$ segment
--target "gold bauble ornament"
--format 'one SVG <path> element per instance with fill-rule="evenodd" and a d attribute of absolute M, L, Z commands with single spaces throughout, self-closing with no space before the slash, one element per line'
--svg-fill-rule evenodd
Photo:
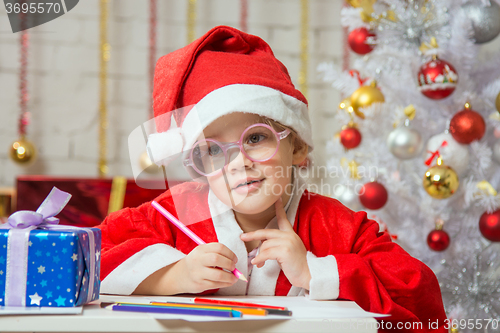
<path fill-rule="evenodd" d="M 23 137 L 19 139 L 12 143 L 10 147 L 10 156 L 13 161 L 18 164 L 23 165 L 27 165 L 35 159 L 36 155 L 36 150 L 34 146 L 31 142 L 27 140 Z"/>
<path fill-rule="evenodd" d="M 141 169 L 147 173 L 154 174 L 158 171 L 158 166 L 152 162 L 148 155 L 146 151 L 145 151 L 140 155 L 139 162 Z"/>
<path fill-rule="evenodd" d="M 365 119 L 365 115 L 361 112 L 357 111 L 359 112 L 354 111 L 354 110 L 351 104 L 351 98 L 349 97 L 350 98 L 346 98 L 339 103 L 339 109 L 347 112 L 351 115 L 351 119 L 352 119 L 352 115 L 353 113 L 359 117 L 363 119 Z"/>
<path fill-rule="evenodd" d="M 351 105 L 355 114 L 360 117 L 364 119 L 365 117 L 363 113 L 359 109 L 372 105 L 374 103 L 379 102 L 381 103 L 385 101 L 384 94 L 383 96 L 382 92 L 377 88 L 375 80 L 370 85 L 366 86 L 362 86 L 355 91 L 351 96 L 350 101 L 351 99 Z"/>
<path fill-rule="evenodd" d="M 445 199 L 450 197 L 455 193 L 459 186 L 459 179 L 457 173 L 450 167 L 444 164 L 441 158 L 437 158 L 437 164 L 429 168 L 426 172 L 423 178 L 423 186 L 427 193 L 432 197 L 436 199 Z"/>
<path fill-rule="evenodd" d="M 339 108 L 342 110 L 350 111 L 349 110 L 349 109 L 351 106 L 351 102 L 350 97 L 342 100 L 339 104 Z"/>
<path fill-rule="evenodd" d="M 500 112 L 500 91 L 496 98 L 496 102 L 495 103 L 497 111 Z"/>

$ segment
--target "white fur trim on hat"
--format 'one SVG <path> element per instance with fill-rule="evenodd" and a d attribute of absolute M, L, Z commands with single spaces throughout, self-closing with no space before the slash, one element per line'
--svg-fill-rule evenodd
<path fill-rule="evenodd" d="M 149 135 L 147 145 L 147 149 L 148 155 L 151 161 L 159 166 L 164 164 L 165 166 L 182 153 L 184 142 L 181 132 L 181 128 L 173 128 L 165 132 L 159 133 L 154 133 Z"/>
<path fill-rule="evenodd" d="M 252 113 L 272 119 L 295 130 L 300 137 L 309 147 L 310 152 L 313 148 L 312 132 L 308 112 L 308 108 L 306 104 L 295 98 L 282 92 L 265 86 L 248 84 L 233 84 L 215 90 L 209 93 L 194 106 L 184 119 L 181 129 L 184 151 L 188 151 L 198 139 L 206 127 L 220 117 L 235 112 Z M 159 161 L 168 162 L 180 154 L 177 146 L 178 138 L 174 136 L 168 137 L 161 135 L 178 129 L 171 129 L 166 132 L 157 134 L 151 134 L 148 139 L 148 148 L 152 147 L 151 152 L 155 158 L 151 160 L 160 165 Z M 176 151 L 172 150 L 175 143 Z M 161 149 L 166 149 L 162 154 Z"/>
<path fill-rule="evenodd" d="M 187 115 L 182 126 L 182 132 L 185 142 L 184 148 L 188 149 L 194 144 L 201 133 L 204 129 L 219 117 L 235 112 L 239 112 L 252 113 L 272 119 L 286 126 L 293 128 L 304 141 L 312 148 L 312 132 L 309 118 L 307 105 L 299 100 L 291 96 L 274 89 L 265 86 L 246 84 L 233 84 L 215 90 L 208 94 L 196 104 L 196 105 Z"/>

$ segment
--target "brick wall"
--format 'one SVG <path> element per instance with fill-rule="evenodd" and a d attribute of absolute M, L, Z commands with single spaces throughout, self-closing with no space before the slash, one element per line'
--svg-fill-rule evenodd
<path fill-rule="evenodd" d="M 28 78 L 29 86 L 31 122 L 28 128 L 28 137 L 38 148 L 38 160 L 28 167 L 19 167 L 8 158 L 9 144 L 17 138 L 17 124 L 19 113 L 19 34 L 11 32 L 4 6 L 0 6 L 0 186 L 15 186 L 15 176 L 25 174 L 41 174 L 67 176 L 97 176 L 98 143 L 99 53 L 99 0 L 81 0 L 75 8 L 60 18 L 29 30 L 30 40 Z M 133 129 L 148 119 L 148 76 L 147 72 L 149 0 L 109 0 L 109 41 L 112 47 L 109 65 L 108 133 L 109 175 L 132 175 L 127 146 L 127 137 Z M 338 127 L 333 117 L 339 98 L 338 93 L 321 81 L 315 68 L 322 61 L 340 61 L 342 50 L 339 17 L 341 0 L 310 0 L 309 61 L 309 99 L 316 149 L 314 155 L 318 164 L 324 163 L 324 147 Z M 276 55 L 288 68 L 293 81 L 297 82 L 300 63 L 300 0 L 248 0 L 248 32 L 260 36 L 270 44 Z M 187 0 L 160 0 L 158 4 L 158 57 L 186 45 Z M 200 36 L 212 27 L 223 24 L 240 28 L 240 2 L 236 0 L 199 0 L 197 8 L 196 35 Z"/>

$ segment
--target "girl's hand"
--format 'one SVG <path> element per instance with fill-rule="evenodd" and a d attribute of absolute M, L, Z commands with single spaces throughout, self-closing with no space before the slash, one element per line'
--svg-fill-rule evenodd
<path fill-rule="evenodd" d="M 238 279 L 231 271 L 235 269 L 237 258 L 233 252 L 223 244 L 214 242 L 197 246 L 185 257 L 176 263 L 175 267 L 177 279 L 177 283 L 180 293 L 199 293 L 211 289 L 223 288 L 233 285 Z"/>
<path fill-rule="evenodd" d="M 286 215 L 281 198 L 275 204 L 277 219 L 279 230 L 273 229 L 263 229 L 252 232 L 242 234 L 241 239 L 246 242 L 257 240 L 261 240 L 262 242 L 259 253 L 252 261 L 251 263 L 259 268 L 264 266 L 266 260 L 276 260 L 292 285 L 309 290 L 309 284 L 311 277 L 306 258 L 307 251 L 301 239 L 295 232 Z"/>

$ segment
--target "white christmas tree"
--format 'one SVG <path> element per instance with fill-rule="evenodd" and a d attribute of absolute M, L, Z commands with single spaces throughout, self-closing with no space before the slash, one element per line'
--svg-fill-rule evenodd
<path fill-rule="evenodd" d="M 339 106 L 337 120 L 346 127 L 327 145 L 329 171 L 344 167 L 349 171 L 340 180 L 335 193 L 338 199 L 354 210 L 367 210 L 370 217 L 376 219 L 409 253 L 423 261 L 434 270 L 439 279 L 447 313 L 456 323 L 460 332 L 475 331 L 491 332 L 497 329 L 500 316 L 500 195 L 495 191 L 500 189 L 500 50 L 485 61 L 479 61 L 480 48 L 500 34 L 500 6 L 498 0 L 347 0 L 351 6 L 343 8 L 341 16 L 343 26 L 348 27 L 350 47 L 359 54 L 351 64 L 351 72 L 342 72 L 335 64 L 323 63 L 317 68 L 328 82 L 346 97 Z M 466 319 L 484 319 L 482 327 L 462 325 Z M 384 189 L 388 194 L 388 200 L 384 200 Z"/>

